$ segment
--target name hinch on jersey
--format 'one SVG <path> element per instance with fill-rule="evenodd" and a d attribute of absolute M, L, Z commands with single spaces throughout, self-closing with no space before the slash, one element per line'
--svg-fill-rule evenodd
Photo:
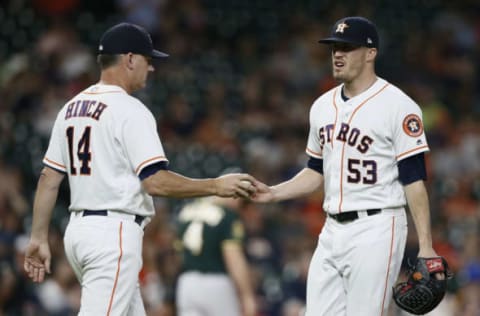
<path fill-rule="evenodd" d="M 345 142 L 349 145 L 356 148 L 360 153 L 366 153 L 370 147 L 374 140 L 370 137 L 366 135 L 361 135 L 361 131 L 357 128 L 353 127 L 353 128 L 347 123 L 341 123 L 341 125 L 336 136 L 336 140 L 340 141 Z M 323 149 L 325 142 L 332 142 L 333 133 L 334 129 L 334 124 L 329 124 L 319 129 L 319 136 L 321 148 Z"/>
<path fill-rule="evenodd" d="M 75 117 L 89 117 L 96 120 L 99 120 L 101 115 L 107 106 L 107 105 L 101 102 L 97 102 L 96 100 L 79 100 L 69 103 L 65 114 L 65 120 Z"/>

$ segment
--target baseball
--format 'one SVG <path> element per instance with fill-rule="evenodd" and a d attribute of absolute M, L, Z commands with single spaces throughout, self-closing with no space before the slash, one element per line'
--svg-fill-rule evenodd
<path fill-rule="evenodd" d="M 241 180 L 241 182 L 243 185 L 243 187 L 245 187 L 249 188 L 252 183 L 248 180 Z"/>

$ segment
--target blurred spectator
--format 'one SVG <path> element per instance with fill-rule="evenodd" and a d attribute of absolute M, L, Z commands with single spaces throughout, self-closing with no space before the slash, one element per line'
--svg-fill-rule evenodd
<path fill-rule="evenodd" d="M 40 12 L 49 16 L 52 18 L 58 17 L 62 17 L 72 12 L 77 8 L 80 1 L 78 0 L 34 0 L 33 3 L 34 8 Z"/>
<path fill-rule="evenodd" d="M 54 265 L 52 265 L 52 274 L 50 278 L 43 283 L 40 284 L 37 289 L 37 295 L 41 304 L 45 309 L 48 315 L 55 316 L 68 316 L 73 314 L 79 310 L 80 306 L 80 287 L 65 257 L 60 259 L 57 259 Z"/>
<path fill-rule="evenodd" d="M 161 6 L 164 1 L 152 0 L 116 0 L 117 7 L 120 9 L 124 16 L 126 22 L 128 22 L 143 26 L 150 33 L 156 30 L 159 24 L 159 19 L 158 12 Z"/>

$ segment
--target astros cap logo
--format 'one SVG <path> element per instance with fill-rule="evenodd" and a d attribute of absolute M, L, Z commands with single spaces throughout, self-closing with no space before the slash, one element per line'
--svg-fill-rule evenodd
<path fill-rule="evenodd" d="M 335 32 L 338 33 L 344 33 L 344 30 L 349 27 L 346 23 L 342 22 L 343 23 L 338 24 Z"/>

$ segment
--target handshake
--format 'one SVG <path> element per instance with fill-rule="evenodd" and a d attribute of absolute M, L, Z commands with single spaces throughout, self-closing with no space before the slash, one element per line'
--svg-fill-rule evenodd
<path fill-rule="evenodd" d="M 265 184 L 259 181 L 249 174 L 241 173 L 234 173 L 230 174 L 225 174 L 214 179 L 216 191 L 215 195 L 223 197 L 237 197 L 259 202 L 267 202 L 266 198 L 271 194 L 270 188 Z"/>

